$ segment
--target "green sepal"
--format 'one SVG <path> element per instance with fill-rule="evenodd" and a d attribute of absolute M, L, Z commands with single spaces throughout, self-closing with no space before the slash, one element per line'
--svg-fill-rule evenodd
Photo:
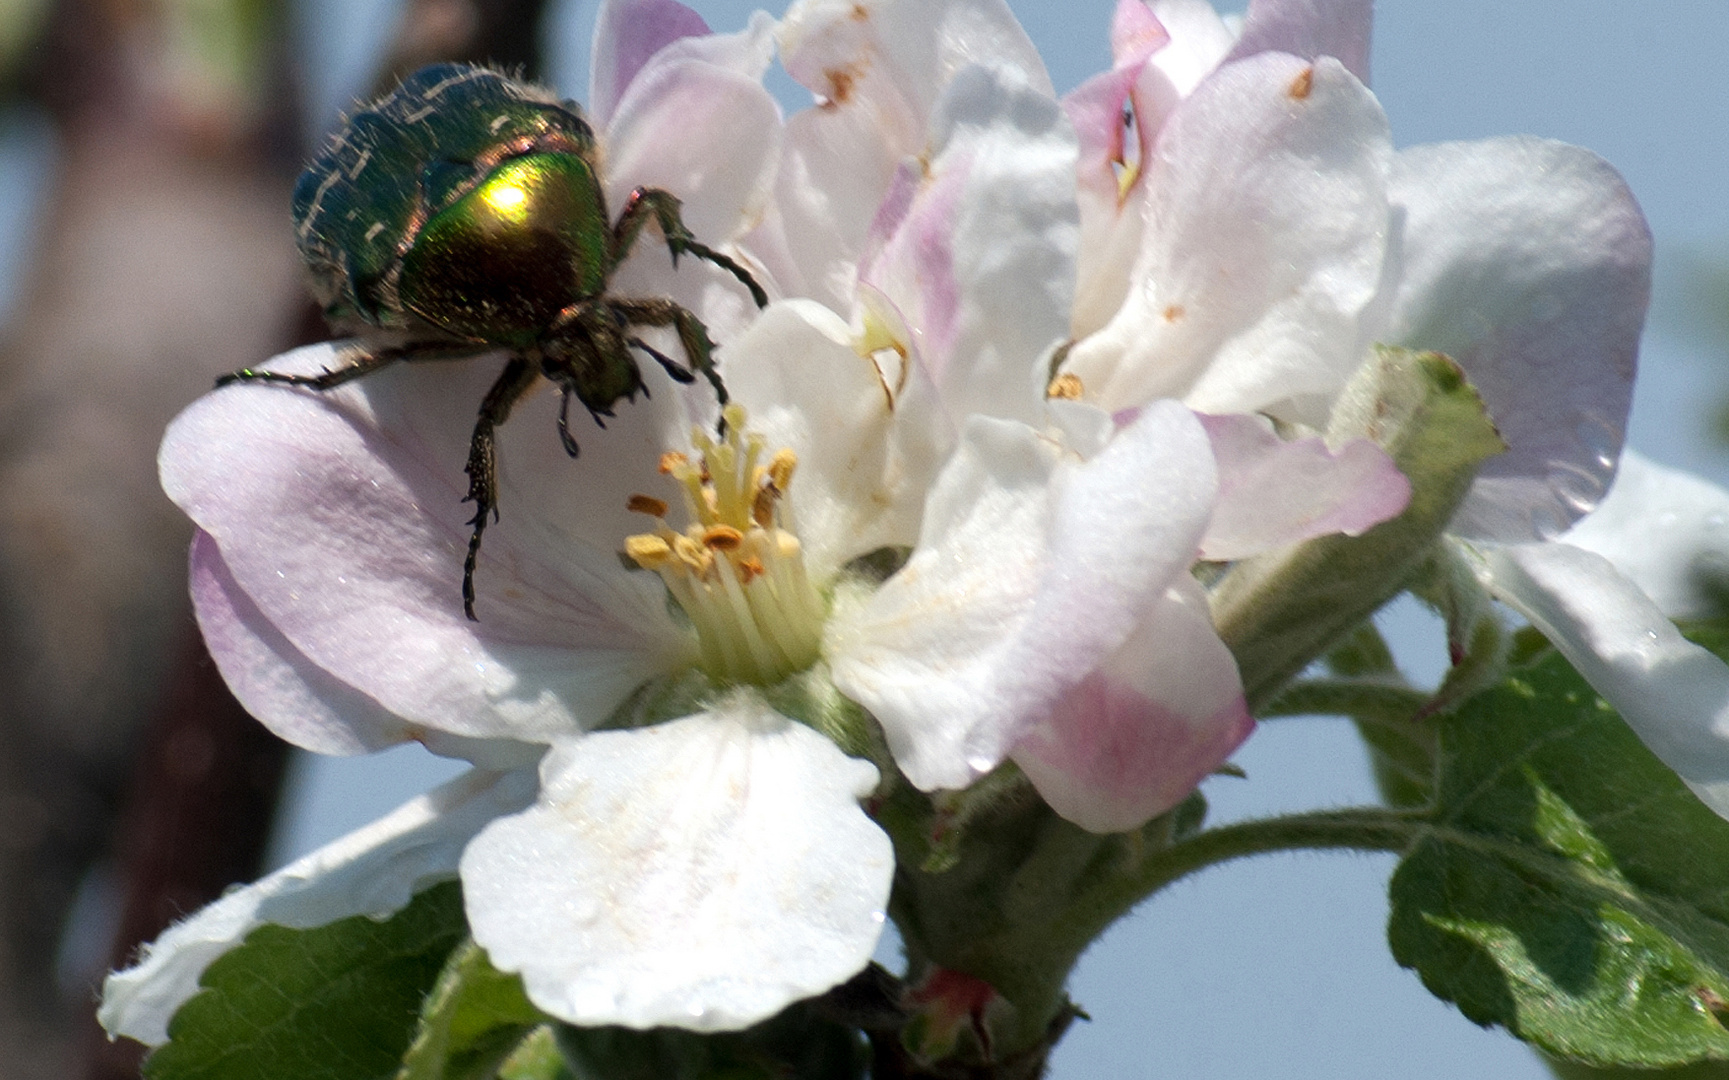
<path fill-rule="evenodd" d="M 553 1025 L 547 1024 L 534 1029 L 511 1053 L 498 1069 L 498 1080 L 577 1080 L 559 1048 Z"/>
<path fill-rule="evenodd" d="M 1599 1066 L 1665 1067 L 1703 1059 L 1729 1059 L 1723 1002 L 1729 1001 L 1729 824 L 1704 807 L 1560 657 L 1552 650 L 1440 720 L 1441 770 L 1435 813 L 1392 877 L 1389 939 L 1396 960 L 1417 970 L 1427 987 L 1480 1024 L 1498 1024 L 1551 1054 Z"/>
<path fill-rule="evenodd" d="M 531 1032 L 549 1019 L 527 999 L 519 976 L 496 971 L 483 950 L 471 940 L 455 948 L 422 1008 L 419 1028 L 395 1080 L 492 1080 L 501 1064 Z"/>
<path fill-rule="evenodd" d="M 143 1071 L 148 1080 L 275 1080 L 322 1077 L 344 1080 L 393 1080 L 415 1031 L 415 1018 L 451 952 L 467 933 L 459 886 L 452 881 L 421 893 L 403 910 L 385 921 L 359 916 L 306 931 L 268 925 L 259 928 L 208 968 L 200 981 L 204 989 L 180 1008 L 168 1026 L 170 1041 L 148 1056 Z"/>
<path fill-rule="evenodd" d="M 1341 394 L 1326 436 L 1335 445 L 1354 438 L 1370 438 L 1385 450 L 1411 483 L 1411 499 L 1402 514 L 1357 537 L 1329 535 L 1235 563 L 1210 591 L 1215 624 L 1238 661 L 1249 704 L 1258 711 L 1283 685 L 1407 585 L 1468 490 L 1482 461 L 1506 449 L 1479 396 L 1456 364 L 1440 354 L 1381 347 Z"/>

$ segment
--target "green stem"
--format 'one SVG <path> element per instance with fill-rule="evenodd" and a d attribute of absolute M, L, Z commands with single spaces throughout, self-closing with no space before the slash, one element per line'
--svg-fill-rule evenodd
<path fill-rule="evenodd" d="M 1175 845 L 1150 853 L 1135 869 L 1118 877 L 1109 887 L 1091 891 L 1074 904 L 1064 918 L 1051 921 L 1090 941 L 1134 905 L 1177 881 L 1207 867 L 1248 856 L 1281 851 L 1338 849 L 1399 852 L 1407 849 L 1429 822 L 1424 812 L 1380 807 L 1360 807 L 1251 820 L 1204 831 Z"/>

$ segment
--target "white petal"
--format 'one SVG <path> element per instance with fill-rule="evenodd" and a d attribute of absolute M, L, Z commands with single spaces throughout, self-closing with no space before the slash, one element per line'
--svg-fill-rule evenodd
<path fill-rule="evenodd" d="M 1402 150 L 1393 164 L 1391 196 L 1406 212 L 1400 281 L 1385 341 L 1445 353 L 1459 362 L 1481 394 L 1510 450 L 1487 461 L 1451 527 L 1458 535 L 1517 542 L 1557 535 L 1598 502 L 1611 479 L 1624 433 L 1650 282 L 1651 237 L 1643 216 L 1620 176 L 1597 156 L 1579 148 L 1529 136 L 1444 144 Z"/>
<path fill-rule="evenodd" d="M 1309 63 L 1271 52 L 1228 65 L 1203 83 L 1165 124 L 1149 167 L 1147 221 L 1128 299 L 1109 325 L 1073 348 L 1066 368 L 1081 377 L 1089 399 L 1115 410 L 1164 396 L 1181 397 L 1197 409 L 1218 414 L 1260 411 L 1284 401 L 1334 393 L 1362 360 L 1357 317 L 1378 289 L 1388 220 L 1385 185 L 1391 146 L 1385 115 L 1369 91 L 1333 59 Z"/>
<path fill-rule="evenodd" d="M 491 824 L 462 857 L 462 876 L 472 932 L 500 970 L 520 972 L 531 1001 L 571 1023 L 719 1030 L 741 1029 L 850 977 L 867 963 L 883 926 L 894 860 L 890 841 L 857 805 L 878 783 L 875 767 L 844 755 L 824 737 L 771 711 L 753 695 L 741 693 L 703 714 L 643 729 L 607 732 L 557 744 L 543 764 L 543 797 L 532 809 Z"/>
<path fill-rule="evenodd" d="M 1313 60 L 1325 55 L 1338 59 L 1366 85 L 1369 81 L 1369 63 L 1373 0 L 1251 0 L 1241 35 L 1231 53 L 1231 59 L 1239 59 L 1265 51 L 1280 51 Z"/>
<path fill-rule="evenodd" d="M 910 545 L 917 536 L 917 522 L 931 467 L 900 456 L 894 391 L 874 362 L 856 352 L 849 327 L 830 310 L 810 301 L 796 300 L 773 303 L 747 331 L 726 346 L 727 382 L 733 397 L 746 407 L 751 429 L 763 435 L 771 449 L 790 448 L 798 455 L 798 470 L 790 495 L 797 530 L 813 578 L 824 580 L 849 559 L 887 545 Z"/>
<path fill-rule="evenodd" d="M 169 1019 L 199 988 L 199 979 L 208 966 L 264 923 L 306 930 L 360 914 L 383 919 L 406 906 L 418 890 L 455 875 L 462 849 L 485 824 L 532 803 L 536 785 L 532 769 L 503 773 L 473 770 L 404 805 L 385 817 L 245 887 L 233 891 L 170 928 L 145 950 L 137 964 L 106 978 L 98 1020 L 111 1035 L 123 1035 L 153 1046 L 166 1042 Z"/>
<path fill-rule="evenodd" d="M 1723 586 L 1729 579 L 1729 492 L 1688 473 L 1662 466 L 1629 449 L 1623 452 L 1614 484 L 1599 507 L 1576 524 L 1560 539 L 1606 557 L 1670 618 L 1703 617 L 1722 612 Z"/>
<path fill-rule="evenodd" d="M 863 279 L 881 290 L 908 319 L 946 411 L 956 424 L 973 413 L 1036 422 L 1042 409 L 1047 349 L 1066 335 L 1073 298 L 1078 219 L 1075 186 L 1077 146 L 1074 131 L 1056 101 L 1015 72 L 976 66 L 958 72 L 947 88 L 932 119 L 931 156 L 903 222 L 862 272 Z"/>
<path fill-rule="evenodd" d="M 836 685 L 879 718 L 902 771 L 921 789 L 960 788 L 1001 761 L 1015 740 L 1120 646 L 1149 606 L 1192 561 L 1216 490 L 1212 456 L 1197 419 L 1175 403 L 1161 402 L 1148 409 L 1089 462 L 1066 460 L 1059 448 L 1020 425 L 974 416 L 927 502 L 920 542 L 908 564 L 856 609 L 837 608 L 824 643 Z"/>
<path fill-rule="evenodd" d="M 1686 640 L 1650 599 L 1603 557 L 1565 543 L 1548 542 L 1489 549 L 1484 557 L 1486 584 L 1497 597 L 1524 614 L 1619 713 L 1644 743 L 1720 816 L 1729 817 L 1729 667 L 1710 652 Z"/>
<path fill-rule="evenodd" d="M 1170 43 L 1151 58 L 1151 65 L 1161 71 L 1173 90 L 1175 98 L 1187 97 L 1202 80 L 1220 65 L 1235 43 L 1236 37 L 1207 0 L 1152 0 L 1151 9 L 1172 38 Z"/>
<path fill-rule="evenodd" d="M 1235 661 L 1213 627 L 1204 591 L 1193 578 L 1180 577 L 1145 617 L 1134 633 L 1100 669 L 1060 700 L 1055 710 L 1018 742 L 1012 755 L 1048 804 L 1066 819 L 1099 834 L 1131 830 L 1178 804 L 1245 740 L 1255 726 L 1246 706 Z"/>

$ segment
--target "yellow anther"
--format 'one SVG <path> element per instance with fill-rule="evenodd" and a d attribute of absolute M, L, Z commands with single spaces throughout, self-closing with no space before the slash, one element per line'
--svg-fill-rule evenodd
<path fill-rule="evenodd" d="M 1047 387 L 1047 397 L 1052 399 L 1067 400 L 1080 400 L 1084 394 L 1084 387 L 1080 378 L 1072 373 L 1064 372 L 1055 377 Z"/>
<path fill-rule="evenodd" d="M 676 451 L 667 451 L 660 456 L 659 463 L 659 472 L 664 475 L 672 475 L 681 466 L 688 465 L 689 459 L 687 455 Z"/>
<path fill-rule="evenodd" d="M 797 466 L 797 456 L 792 450 L 784 448 L 775 453 L 769 464 L 768 471 L 769 479 L 778 493 L 783 493 L 789 489 Z"/>
<path fill-rule="evenodd" d="M 766 572 L 764 564 L 756 558 L 747 558 L 739 561 L 737 567 L 741 583 L 748 584 L 757 577 L 763 576 Z"/>
<path fill-rule="evenodd" d="M 739 530 L 731 526 L 722 524 L 709 527 L 702 535 L 702 545 L 716 551 L 728 552 L 736 550 L 741 546 L 744 540 L 744 534 Z"/>
<path fill-rule="evenodd" d="M 652 570 L 658 570 L 672 562 L 673 554 L 671 546 L 661 537 L 650 534 L 639 534 L 628 537 L 625 542 L 625 554 L 642 568 Z"/>
<path fill-rule="evenodd" d="M 662 500 L 640 494 L 632 494 L 627 503 L 627 509 L 631 512 L 642 514 L 657 518 L 664 518 L 669 510 L 668 504 Z"/>

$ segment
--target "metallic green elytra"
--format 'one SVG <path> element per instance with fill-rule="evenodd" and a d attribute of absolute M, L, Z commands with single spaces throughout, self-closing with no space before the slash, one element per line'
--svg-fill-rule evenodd
<path fill-rule="evenodd" d="M 545 378 L 564 394 L 557 429 L 568 454 L 579 453 L 568 426 L 569 401 L 575 397 L 601 426 L 617 402 L 645 391 L 635 353 L 647 355 L 681 383 L 703 374 L 724 406 L 727 400 L 705 325 L 687 309 L 664 297 L 624 298 L 607 292 L 610 279 L 650 220 L 657 225 L 675 263 L 685 253 L 729 271 L 763 307 L 768 296 L 743 266 L 697 241 L 682 223 L 678 198 L 648 186 L 632 191 L 616 220 L 607 208 L 592 131 L 575 104 L 494 71 L 461 65 L 437 65 L 415 72 L 395 91 L 352 115 L 302 175 L 294 192 L 293 219 L 313 292 L 333 327 L 356 334 L 341 365 L 311 377 L 246 368 L 223 376 L 216 383 L 266 382 L 325 391 L 401 360 L 462 358 L 505 349 L 511 357 L 480 405 L 467 456 L 467 500 L 477 504 L 461 583 L 465 614 L 474 619 L 474 572 L 487 520 L 498 520 L 494 433 L 523 394 Z M 684 365 L 644 343 L 632 331 L 643 326 L 674 329 L 686 356 Z"/>

